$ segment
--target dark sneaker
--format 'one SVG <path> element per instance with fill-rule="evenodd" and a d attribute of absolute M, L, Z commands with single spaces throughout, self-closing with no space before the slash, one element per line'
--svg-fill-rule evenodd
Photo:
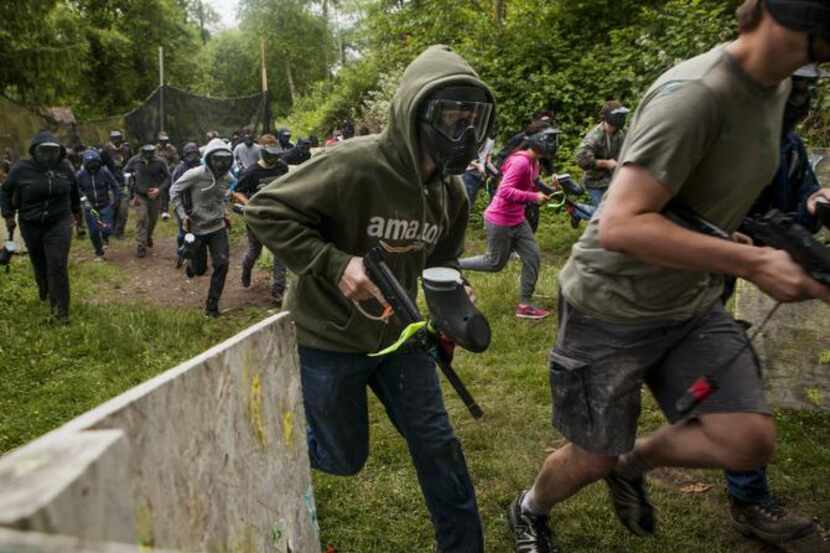
<path fill-rule="evenodd" d="M 154 247 L 154 243 L 152 238 L 148 238 L 147 241 L 147 247 L 152 248 Z"/>
<path fill-rule="evenodd" d="M 618 519 L 627 529 L 637 536 L 646 537 L 655 534 L 656 525 L 655 510 L 648 500 L 644 477 L 633 479 L 625 478 L 613 470 L 605 479 L 608 486 L 611 500 Z"/>
<path fill-rule="evenodd" d="M 763 541 L 777 546 L 781 546 L 788 542 L 799 540 L 818 531 L 812 519 L 784 509 L 776 499 L 772 498 L 761 504 L 745 503 L 730 496 L 730 512 L 734 526 L 742 534 L 748 537 L 754 537 Z"/>
<path fill-rule="evenodd" d="M 544 309 L 534 307 L 528 304 L 520 304 L 517 308 L 515 314 L 516 318 L 535 319 L 542 319 L 550 315 L 550 312 Z"/>
<path fill-rule="evenodd" d="M 146 248 L 143 246 L 138 246 L 136 255 L 140 258 L 144 258 L 146 255 Z"/>
<path fill-rule="evenodd" d="M 192 279 L 194 277 L 194 273 L 191 265 L 189 261 L 185 265 L 185 273 L 188 279 Z"/>
<path fill-rule="evenodd" d="M 549 517 L 545 515 L 536 515 L 522 511 L 521 505 L 527 491 L 523 491 L 513 500 L 508 509 L 508 523 L 513 535 L 516 553 L 559 553 L 559 548 L 552 542 L 552 533 L 549 527 Z"/>
<path fill-rule="evenodd" d="M 220 312 L 218 308 L 212 307 L 214 308 L 207 308 L 205 312 L 205 315 L 210 318 L 217 318 L 220 316 Z"/>
<path fill-rule="evenodd" d="M 178 255 L 177 254 L 175 266 L 176 269 L 180 269 L 182 266 L 184 262 L 184 260 L 182 256 Z"/>
<path fill-rule="evenodd" d="M 252 271 L 251 267 L 242 266 L 241 283 L 244 288 L 249 288 L 251 285 Z"/>

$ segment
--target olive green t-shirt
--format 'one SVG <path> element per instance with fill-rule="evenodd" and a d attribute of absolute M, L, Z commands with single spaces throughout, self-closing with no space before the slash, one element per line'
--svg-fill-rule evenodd
<path fill-rule="evenodd" d="M 776 87 L 764 87 L 747 75 L 723 45 L 680 64 L 665 73 L 650 87 L 636 111 L 619 159 L 621 164 L 633 164 L 643 167 L 661 183 L 671 189 L 673 196 L 709 221 L 730 232 L 736 230 L 763 188 L 771 182 L 778 165 L 783 113 L 790 86 L 789 79 Z M 562 293 L 568 301 L 579 309 L 601 320 L 621 322 L 646 319 L 688 319 L 710 307 L 721 296 L 723 276 L 667 268 L 648 264 L 631 256 L 602 249 L 598 237 L 598 220 L 603 215 L 601 207 L 574 248 L 559 277 Z"/>

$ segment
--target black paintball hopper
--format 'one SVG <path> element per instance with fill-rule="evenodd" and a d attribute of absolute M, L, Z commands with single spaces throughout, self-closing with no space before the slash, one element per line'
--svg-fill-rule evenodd
<path fill-rule="evenodd" d="M 422 274 L 423 287 L 431 321 L 436 330 L 464 349 L 476 353 L 485 352 L 491 341 L 491 330 L 487 320 L 471 301 L 465 289 L 461 275 L 456 269 L 441 267 L 425 269 Z"/>

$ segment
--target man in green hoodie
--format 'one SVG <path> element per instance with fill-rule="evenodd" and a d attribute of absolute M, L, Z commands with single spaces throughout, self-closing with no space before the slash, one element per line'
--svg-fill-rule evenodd
<path fill-rule="evenodd" d="M 354 138 L 309 161 L 256 194 L 245 209 L 247 223 L 258 238 L 300 278 L 286 301 L 296 322 L 312 467 L 334 474 L 355 475 L 364 465 L 368 452 L 368 421 L 366 387 L 370 387 L 386 408 L 393 423 L 406 440 L 434 526 L 438 550 L 443 553 L 482 553 L 482 531 L 474 491 L 460 444 L 454 435 L 444 404 L 434 362 L 425 352 L 401 351 L 381 357 L 366 356 L 394 342 L 402 328 L 371 316 L 369 302 L 384 301 L 363 270 L 362 256 L 379 244 L 392 270 L 413 299 L 417 296 L 417 277 L 428 266 L 458 266 L 469 209 L 460 176 L 485 139 L 494 119 L 494 96 L 465 61 L 445 46 L 432 46 L 407 68 L 392 103 L 388 126 L 382 134 Z"/>

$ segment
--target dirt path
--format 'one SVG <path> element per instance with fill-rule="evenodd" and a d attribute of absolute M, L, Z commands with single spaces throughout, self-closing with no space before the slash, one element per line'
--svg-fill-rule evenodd
<path fill-rule="evenodd" d="M 202 308 L 206 300 L 212 268 L 209 267 L 205 276 L 188 279 L 182 269 L 175 269 L 176 251 L 175 237 L 158 235 L 154 239 L 154 248 L 148 249 L 147 257 L 137 258 L 135 241 L 130 237 L 120 240 L 111 240 L 103 262 L 117 266 L 121 272 L 121 280 L 114 283 L 107 282 L 92 301 L 99 303 L 145 302 L 160 306 Z M 263 307 L 273 307 L 270 297 L 270 272 L 255 269 L 251 287 L 246 289 L 241 286 L 241 263 L 246 247 L 244 240 L 235 240 L 231 242 L 230 255 L 231 263 L 220 305 L 222 311 L 252 306 Z M 95 263 L 93 254 L 85 249 L 72 255 L 76 262 Z M 167 227 L 171 223 L 158 223 Z"/>

